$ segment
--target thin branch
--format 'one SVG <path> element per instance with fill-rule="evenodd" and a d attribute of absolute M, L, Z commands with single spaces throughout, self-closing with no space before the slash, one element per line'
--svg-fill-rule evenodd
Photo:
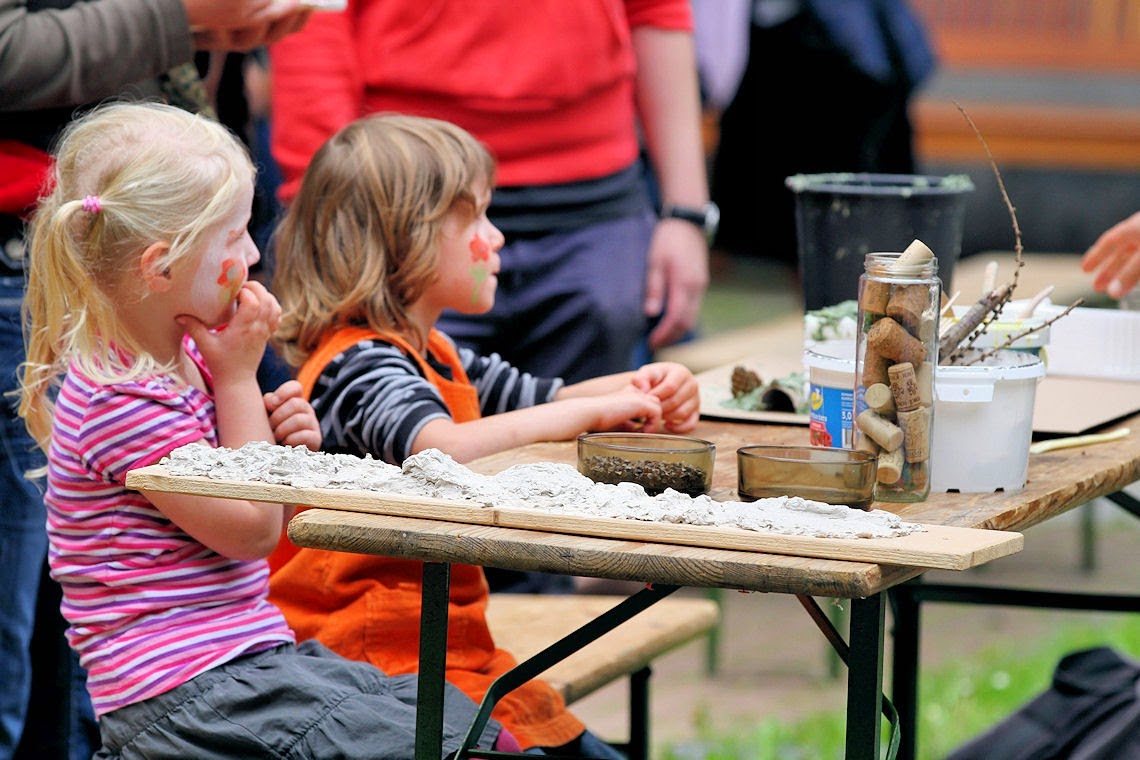
<path fill-rule="evenodd" d="M 1006 190 L 1003 179 L 990 149 L 980 131 L 962 105 L 955 100 L 954 104 L 963 116 L 979 140 L 986 154 L 995 177 L 1002 197 L 1010 216 L 1015 237 L 1014 245 L 1016 265 L 1013 275 L 1013 287 L 1015 288 L 1020 268 L 1024 265 L 1022 254 L 1023 250 L 1021 233 L 1016 215 L 1015 209 Z"/>

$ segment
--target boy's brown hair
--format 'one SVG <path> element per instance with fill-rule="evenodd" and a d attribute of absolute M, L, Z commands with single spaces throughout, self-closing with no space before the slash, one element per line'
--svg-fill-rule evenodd
<path fill-rule="evenodd" d="M 289 365 L 301 366 L 328 332 L 349 325 L 406 333 L 410 328 L 406 310 L 437 276 L 438 240 L 444 219 L 452 209 L 465 209 L 474 215 L 479 204 L 471 189 L 478 180 L 493 184 L 494 162 L 487 149 L 465 130 L 442 120 L 392 114 L 365 117 L 344 127 L 319 149 L 305 172 L 300 190 L 276 231 L 276 265 L 272 288 L 284 311 L 274 342 Z"/>

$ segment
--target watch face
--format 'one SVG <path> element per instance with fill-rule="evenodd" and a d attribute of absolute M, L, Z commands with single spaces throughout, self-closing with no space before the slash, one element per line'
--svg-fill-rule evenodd
<path fill-rule="evenodd" d="M 705 215 L 704 226 L 706 234 L 711 238 L 715 235 L 719 227 L 720 215 L 719 207 L 714 202 L 709 202 L 705 208 Z"/>

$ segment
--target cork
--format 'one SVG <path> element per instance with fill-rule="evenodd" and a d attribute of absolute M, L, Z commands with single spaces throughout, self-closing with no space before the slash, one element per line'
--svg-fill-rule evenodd
<path fill-rule="evenodd" d="M 898 482 L 901 476 L 904 464 L 903 457 L 903 449 L 901 448 L 889 452 L 885 451 L 880 453 L 878 457 L 877 470 L 877 478 L 878 482 L 888 485 Z"/>
<path fill-rule="evenodd" d="M 866 435 L 858 436 L 854 444 L 855 450 L 869 453 L 873 455 L 879 455 L 881 448 L 873 439 Z"/>
<path fill-rule="evenodd" d="M 920 406 L 912 411 L 898 411 L 898 423 L 904 435 L 905 458 L 908 463 L 923 462 L 929 458 L 929 439 L 930 409 Z"/>
<path fill-rule="evenodd" d="M 908 284 L 902 285 L 896 284 L 892 290 L 890 298 L 885 311 L 886 315 L 894 319 L 904 326 L 913 334 L 918 334 L 923 320 L 923 315 L 929 308 L 930 289 L 928 285 L 922 284 Z"/>
<path fill-rule="evenodd" d="M 888 367 L 888 373 L 890 380 L 890 392 L 894 399 L 895 406 L 898 411 L 912 411 L 922 405 L 921 396 L 914 367 L 910 362 L 902 362 Z"/>
<path fill-rule="evenodd" d="M 868 345 L 865 349 L 860 384 L 865 388 L 878 384 L 889 384 L 888 368 L 891 363 Z"/>
<path fill-rule="evenodd" d="M 933 396 L 934 382 L 934 362 L 930 361 L 925 361 L 916 367 L 916 377 L 922 405 L 928 407 L 932 406 L 934 402 Z"/>
<path fill-rule="evenodd" d="M 863 312 L 876 315 L 882 315 L 887 313 L 887 308 L 891 293 L 891 283 L 873 279 L 865 279 L 863 283 L 859 300 L 859 307 Z"/>
<path fill-rule="evenodd" d="M 866 336 L 867 346 L 881 356 L 896 362 L 910 362 L 917 365 L 926 359 L 926 348 L 923 343 L 908 332 L 901 324 L 888 316 L 876 321 L 869 329 Z"/>
<path fill-rule="evenodd" d="M 870 437 L 885 450 L 892 451 L 903 445 L 904 435 L 903 429 L 869 409 L 863 411 L 856 417 L 855 422 L 859 429 L 866 435 Z"/>
<path fill-rule="evenodd" d="M 891 388 L 885 383 L 875 383 L 865 388 L 864 399 L 868 407 L 885 417 L 890 418 L 895 414 L 896 406 Z M 891 375 L 893 367 L 888 369 L 888 375 Z"/>
<path fill-rule="evenodd" d="M 914 239 L 907 247 L 896 261 L 894 265 L 895 268 L 900 268 L 918 265 L 922 264 L 934 258 L 934 253 L 928 246 L 918 239 Z"/>

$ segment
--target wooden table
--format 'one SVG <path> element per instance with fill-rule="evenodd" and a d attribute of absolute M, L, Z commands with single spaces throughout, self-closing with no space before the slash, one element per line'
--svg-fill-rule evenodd
<path fill-rule="evenodd" d="M 879 758 L 884 654 L 885 592 L 925 572 L 918 568 L 592 537 L 312 508 L 301 513 L 289 524 L 289 538 L 303 546 L 425 560 L 424 629 L 446 627 L 447 569 L 451 562 L 639 581 L 667 589 L 682 586 L 736 589 L 851 599 L 847 711 L 847 758 Z M 1019 531 L 1099 497 L 1111 494 L 1140 479 L 1140 432 L 1120 441 L 1089 447 L 1059 450 L 1031 456 L 1027 486 L 1017 493 L 967 494 L 932 494 L 926 501 L 913 504 L 875 503 L 874 508 L 892 511 L 909 521 L 937 525 Z M 702 420 L 694 435 L 718 443 L 712 497 L 723 500 L 736 498 L 736 447 L 751 443 L 807 444 L 805 427 Z M 574 443 L 533 444 L 477 461 L 471 468 L 490 473 L 521 462 L 551 461 L 574 462 Z M 421 689 L 442 691 L 442 639 L 435 651 L 424 650 L 421 656 Z M 1140 431 L 1140 414 L 1120 424 Z M 423 757 L 429 757 L 439 738 L 428 737 Z"/>

